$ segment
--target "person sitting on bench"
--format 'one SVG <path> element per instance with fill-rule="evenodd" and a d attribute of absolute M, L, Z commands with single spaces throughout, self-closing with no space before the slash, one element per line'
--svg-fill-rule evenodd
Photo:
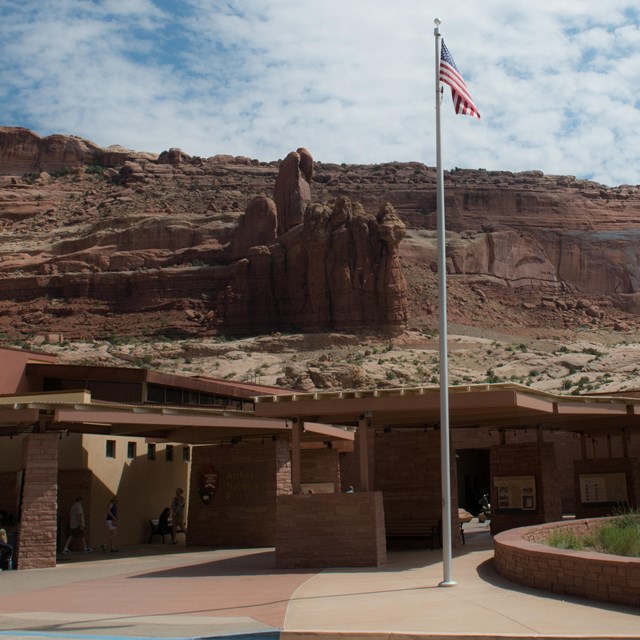
<path fill-rule="evenodd" d="M 161 513 L 158 520 L 157 533 L 162 535 L 171 533 L 171 527 L 170 520 L 171 510 L 169 507 L 165 507 Z"/>

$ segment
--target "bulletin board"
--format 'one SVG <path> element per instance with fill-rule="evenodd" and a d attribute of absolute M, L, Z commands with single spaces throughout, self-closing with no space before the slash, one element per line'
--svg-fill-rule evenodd
<path fill-rule="evenodd" d="M 586 504 L 613 503 L 622 503 L 627 502 L 628 498 L 627 487 L 627 477 L 625 472 L 616 472 L 614 473 L 580 474 L 579 480 L 581 503 Z"/>
<path fill-rule="evenodd" d="M 497 503 L 496 508 L 499 510 L 512 510 L 535 511 L 536 507 L 536 490 L 535 475 L 528 476 L 500 476 L 494 478 L 494 485 L 497 491 Z"/>

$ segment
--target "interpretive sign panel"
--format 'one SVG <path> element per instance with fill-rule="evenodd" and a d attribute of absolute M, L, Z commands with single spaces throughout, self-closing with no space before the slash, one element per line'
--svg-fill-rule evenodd
<path fill-rule="evenodd" d="M 535 476 L 502 476 L 494 478 L 494 485 L 497 490 L 497 509 L 511 509 L 532 511 L 536 509 L 536 499 Z"/>
<path fill-rule="evenodd" d="M 622 503 L 628 501 L 627 486 L 627 478 L 624 472 L 617 473 L 581 474 L 579 478 L 581 501 L 583 504 L 606 503 Z"/>

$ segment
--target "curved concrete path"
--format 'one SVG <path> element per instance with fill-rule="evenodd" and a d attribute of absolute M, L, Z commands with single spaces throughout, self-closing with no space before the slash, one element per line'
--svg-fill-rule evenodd
<path fill-rule="evenodd" d="M 340 570 L 325 571 L 311 578 L 300 586 L 292 598 L 285 619 L 285 631 L 300 632 L 282 634 L 288 640 L 299 638 L 336 638 L 338 632 L 358 632 L 358 639 L 365 633 L 388 638 L 398 633 L 436 637 L 458 636 L 491 638 L 503 636 L 523 638 L 556 637 L 610 638 L 621 637 L 640 638 L 640 609 L 602 604 L 584 599 L 566 598 L 517 585 L 502 578 L 493 568 L 491 540 L 488 534 L 467 534 L 467 545 L 455 551 L 452 567 L 453 579 L 458 583 L 452 587 L 438 587 L 442 577 L 441 551 L 408 551 L 390 554 L 388 564 L 378 569 Z"/>
<path fill-rule="evenodd" d="M 289 640 L 350 638 L 354 640 L 390 639 L 399 634 L 439 638 L 459 635 L 466 638 L 516 637 L 520 640 L 530 638 L 640 638 L 640 610 L 574 598 L 566 599 L 512 584 L 494 573 L 490 538 L 486 530 L 467 533 L 467 545 L 456 551 L 452 574 L 458 585 L 448 588 L 437 587 L 442 578 L 441 551 L 391 551 L 388 564 L 381 568 L 316 571 L 275 571 L 273 550 L 204 550 L 157 544 L 126 549 L 116 556 L 100 554 L 62 556 L 57 569 L 1 572 L 2 594 L 0 601 L 0 640 L 7 638 L 203 638 L 242 634 L 264 634 Z"/>

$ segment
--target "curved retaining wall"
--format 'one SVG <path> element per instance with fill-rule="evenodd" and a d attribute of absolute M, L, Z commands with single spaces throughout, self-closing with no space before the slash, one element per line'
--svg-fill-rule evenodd
<path fill-rule="evenodd" d="M 552 548 L 538 542 L 547 538 L 551 530 L 561 528 L 572 530 L 579 534 L 594 530 L 602 524 L 604 518 L 570 521 L 565 521 L 508 530 L 494 536 L 495 564 L 499 573 L 510 580 L 528 586 L 547 590 L 560 594 L 575 595 L 606 602 L 640 606 L 640 558 L 630 558 L 594 552 L 584 552 Z"/>

